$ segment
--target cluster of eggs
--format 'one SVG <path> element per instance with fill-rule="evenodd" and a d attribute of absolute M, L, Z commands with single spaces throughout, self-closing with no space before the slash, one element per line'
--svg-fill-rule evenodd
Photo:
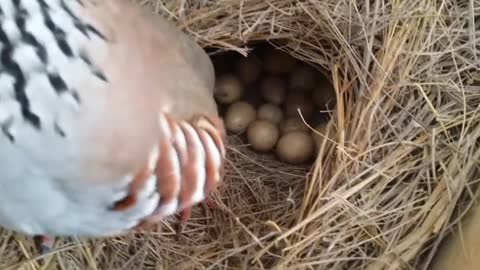
<path fill-rule="evenodd" d="M 310 160 L 316 152 L 323 138 L 319 133 L 324 134 L 326 126 L 322 118 L 321 111 L 334 105 L 335 94 L 331 85 L 321 73 L 312 67 L 300 62 L 286 53 L 276 49 L 270 49 L 261 57 L 254 54 L 236 60 L 230 71 L 217 76 L 215 91 L 215 98 L 218 104 L 224 107 L 223 117 L 227 131 L 234 134 L 246 133 L 246 138 L 251 147 L 258 152 L 274 152 L 280 160 L 292 164 L 299 164 Z M 313 122 L 316 132 L 312 131 L 310 127 Z"/>

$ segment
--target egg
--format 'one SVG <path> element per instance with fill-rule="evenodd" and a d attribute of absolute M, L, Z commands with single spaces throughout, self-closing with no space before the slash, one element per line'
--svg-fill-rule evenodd
<path fill-rule="evenodd" d="M 313 89 L 315 87 L 317 75 L 318 72 L 313 68 L 309 66 L 305 65 L 303 65 L 293 70 L 289 77 L 288 86 L 291 89 L 295 89 L 305 91 L 309 91 Z"/>
<path fill-rule="evenodd" d="M 320 81 L 322 82 L 317 84 L 312 92 L 312 99 L 316 106 L 323 109 L 325 108 L 332 109 L 335 104 L 336 96 L 335 90 L 334 89 L 330 82 L 329 82 L 325 79 Z"/>
<path fill-rule="evenodd" d="M 245 91 L 242 97 L 242 101 L 245 101 L 254 106 L 254 108 L 257 108 L 261 106 L 264 102 L 262 97 L 259 93 L 258 87 L 255 85 L 249 85 L 245 87 Z"/>
<path fill-rule="evenodd" d="M 287 163 L 294 164 L 299 164 L 304 163 L 311 159 L 314 153 L 315 148 L 313 139 L 311 135 L 307 132 L 299 131 L 294 131 L 281 136 L 276 145 L 275 152 L 279 159 Z"/>
<path fill-rule="evenodd" d="M 218 77 L 215 85 L 214 96 L 218 103 L 223 104 L 230 104 L 238 100 L 242 97 L 244 89 L 242 84 L 238 78 L 231 74 L 225 74 Z M 189 78 L 184 78 L 187 80 Z"/>
<path fill-rule="evenodd" d="M 248 103 L 243 101 L 239 101 L 230 105 L 227 110 L 224 117 L 225 126 L 228 131 L 234 133 L 239 133 L 244 131 L 248 128 L 249 124 L 255 120 L 256 116 L 256 111 L 252 105 Z"/>
<path fill-rule="evenodd" d="M 279 124 L 282 121 L 283 117 L 283 113 L 280 107 L 276 105 L 269 103 L 265 103 L 258 108 L 257 115 L 257 119 L 264 120 L 266 120 L 275 124 Z"/>
<path fill-rule="evenodd" d="M 281 123 L 280 128 L 281 134 L 284 134 L 295 131 L 302 131 L 306 132 L 309 130 L 308 126 L 304 123 L 300 117 L 290 117 L 288 118 L 287 118 Z"/>
<path fill-rule="evenodd" d="M 287 92 L 286 91 L 286 86 L 283 80 L 279 77 L 274 76 L 270 76 L 265 78 L 261 81 L 260 88 L 260 90 L 261 94 L 265 100 L 265 101 L 278 105 L 282 104 L 285 100 Z"/>
<path fill-rule="evenodd" d="M 236 63 L 235 70 L 237 75 L 240 80 L 246 85 L 250 84 L 256 81 L 259 77 L 261 73 L 262 69 L 262 64 L 260 60 L 255 55 L 251 54 L 247 57 L 242 58 Z"/>
<path fill-rule="evenodd" d="M 313 104 L 310 98 L 304 93 L 300 91 L 292 92 L 287 96 L 285 104 L 285 114 L 288 116 L 300 116 L 300 113 L 304 117 L 302 118 L 309 119 L 313 114 L 315 109 Z M 301 109 L 299 113 L 298 109 Z"/>
<path fill-rule="evenodd" d="M 271 74 L 278 74 L 291 72 L 297 64 L 297 60 L 288 54 L 278 49 L 271 49 L 265 54 L 264 61 L 264 69 Z"/>
<path fill-rule="evenodd" d="M 259 152 L 263 152 L 270 151 L 276 144 L 280 134 L 277 126 L 270 122 L 265 120 L 256 120 L 250 124 L 247 131 L 247 137 L 248 141 L 253 149 Z"/>

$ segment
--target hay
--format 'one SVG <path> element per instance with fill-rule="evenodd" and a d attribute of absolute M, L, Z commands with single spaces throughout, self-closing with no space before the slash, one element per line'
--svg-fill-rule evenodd
<path fill-rule="evenodd" d="M 205 47 L 248 53 L 247 42 L 272 41 L 296 57 L 329 70 L 338 95 L 337 108 L 330 123 L 333 139 L 325 142 L 313 168 L 289 167 L 267 156 L 254 154 L 238 138 L 230 137 L 228 176 L 214 199 L 220 204 L 216 210 L 201 206 L 195 208 L 194 216 L 181 239 L 177 239 L 167 220 L 159 232 L 137 233 L 125 237 L 86 242 L 75 245 L 69 242 L 60 243 L 58 252 L 48 259 L 50 269 L 328 269 L 426 269 L 440 241 L 472 201 L 470 189 L 478 177 L 480 119 L 477 112 L 480 96 L 478 39 L 480 7 L 480 1 L 426 0 L 399 1 L 275 0 L 211 0 L 137 0 L 176 21 L 183 30 L 195 37 Z M 4 231 L 0 240 L 0 268 L 37 269 L 31 241 L 27 238 Z"/>

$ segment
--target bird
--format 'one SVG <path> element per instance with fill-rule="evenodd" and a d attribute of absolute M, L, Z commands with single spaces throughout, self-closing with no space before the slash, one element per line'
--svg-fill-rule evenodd
<path fill-rule="evenodd" d="M 193 38 L 182 31 L 171 21 L 130 0 L 1 0 L 0 6 L 0 227 L 41 239 L 43 253 L 50 250 L 56 237 L 106 237 L 122 235 L 149 224 L 155 224 L 168 216 L 180 214 L 183 225 L 189 218 L 192 207 L 206 200 L 217 188 L 223 180 L 224 173 L 226 136 L 223 120 L 219 115 L 213 94 L 215 82 L 214 67 L 207 53 Z"/>

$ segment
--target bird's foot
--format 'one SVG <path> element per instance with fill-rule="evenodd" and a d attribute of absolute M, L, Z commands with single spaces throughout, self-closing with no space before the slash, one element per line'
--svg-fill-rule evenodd
<path fill-rule="evenodd" d="M 53 237 L 48 236 L 44 235 L 39 235 L 34 237 L 37 247 L 40 252 L 41 255 L 45 255 L 49 253 L 53 248 L 55 242 L 55 238 Z"/>

